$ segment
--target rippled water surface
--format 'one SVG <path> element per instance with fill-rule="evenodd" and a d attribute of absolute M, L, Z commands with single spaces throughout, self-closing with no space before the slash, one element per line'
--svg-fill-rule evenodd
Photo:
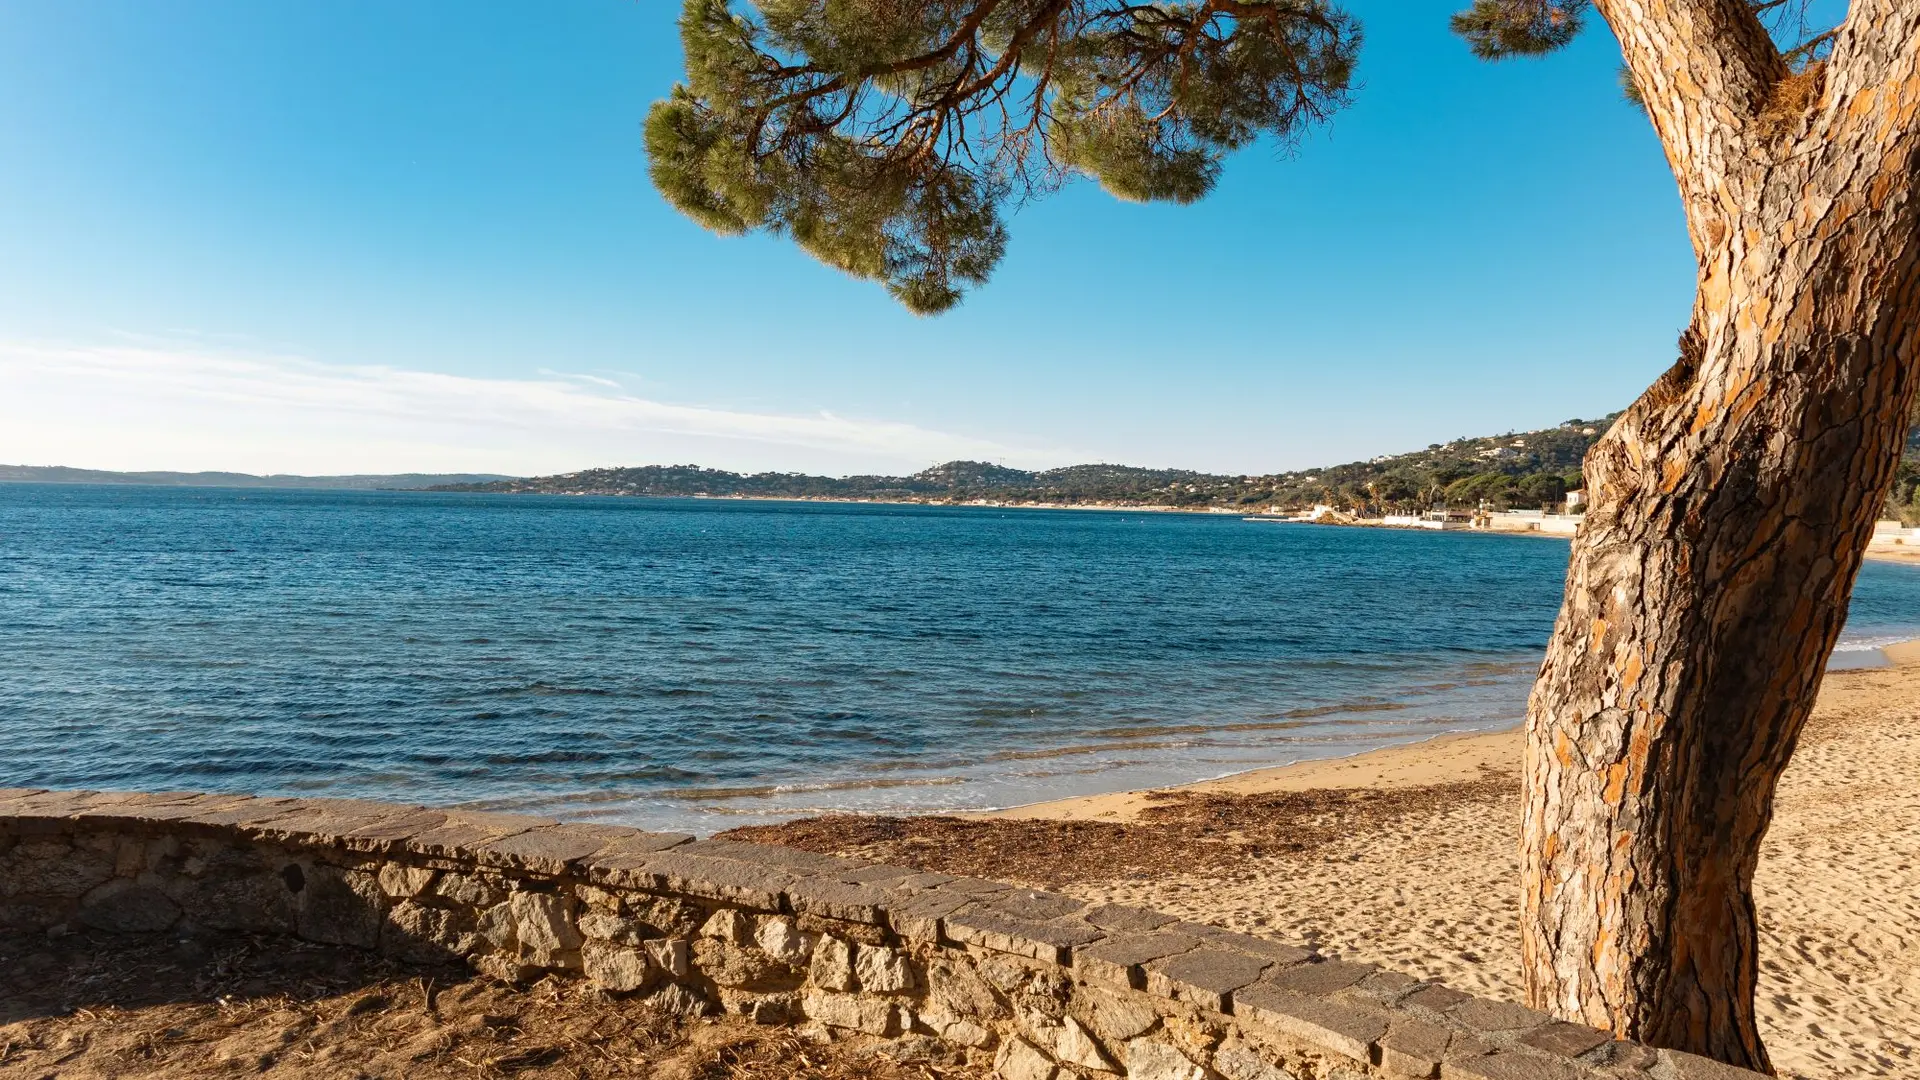
<path fill-rule="evenodd" d="M 703 830 L 823 808 L 918 809 L 981 807 L 1196 778 L 1439 733 L 1516 723 L 1558 601 L 1567 548 L 1559 540 L 1248 523 L 1222 516 L 682 500 L 0 485 L 0 785 L 197 789 L 349 795 L 528 809 Z M 1850 644 L 1920 635 L 1920 569 L 1870 563 L 1856 593 Z"/>

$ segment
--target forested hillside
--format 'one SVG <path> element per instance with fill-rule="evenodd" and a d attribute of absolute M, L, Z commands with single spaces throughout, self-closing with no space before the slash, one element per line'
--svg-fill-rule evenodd
<path fill-rule="evenodd" d="M 1077 465 L 1035 472 L 975 461 L 952 461 L 905 477 L 871 476 L 830 477 L 774 472 L 743 474 L 688 465 L 605 468 L 551 476 L 443 486 L 435 490 L 513 493 L 732 497 L 1107 506 L 1159 506 L 1248 510 L 1307 508 L 1319 502 L 1366 514 L 1442 507 L 1512 509 L 1558 506 L 1581 483 L 1580 466 L 1587 449 L 1615 418 L 1611 415 L 1592 420 L 1571 420 L 1553 428 L 1433 444 L 1423 450 L 1317 469 L 1258 476 L 1233 476 L 1105 464 Z M 1888 511 L 1920 524 L 1920 406 L 1916 406 L 1915 426 Z"/>
<path fill-rule="evenodd" d="M 608 468 L 538 478 L 445 486 L 442 490 L 520 493 L 838 499 L 1074 505 L 1139 505 L 1251 509 L 1304 507 L 1327 501 L 1348 508 L 1377 511 L 1446 505 L 1475 506 L 1483 499 L 1495 507 L 1535 507 L 1560 503 L 1569 487 L 1578 487 L 1580 458 L 1611 419 L 1589 421 L 1572 420 L 1555 428 L 1435 444 L 1421 451 L 1318 469 L 1259 476 L 1233 476 L 1105 464 L 1086 464 L 1033 472 L 981 462 L 953 461 L 904 477 L 873 476 L 827 477 L 788 473 L 742 474 L 687 465 Z"/>

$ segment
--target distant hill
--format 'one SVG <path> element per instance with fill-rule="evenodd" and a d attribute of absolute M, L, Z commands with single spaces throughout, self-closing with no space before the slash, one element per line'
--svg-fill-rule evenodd
<path fill-rule="evenodd" d="M 0 483 L 121 484 L 155 486 L 278 488 L 350 490 L 420 490 L 442 485 L 482 483 L 510 479 L 499 474 L 415 474 L 324 476 L 304 476 L 284 474 L 263 475 L 223 472 L 120 472 L 53 466 L 22 466 L 0 465 Z"/>
<path fill-rule="evenodd" d="M 1421 451 L 1325 468 L 1259 476 L 1234 476 L 1106 464 L 1086 464 L 1034 472 L 982 462 L 954 461 L 904 477 L 874 476 L 827 477 L 775 472 L 743 474 L 687 465 L 604 468 L 544 477 L 446 485 L 436 490 L 544 494 L 740 497 L 935 502 L 987 502 L 1030 505 L 1149 506 L 1240 509 L 1308 506 L 1320 501 L 1384 509 L 1446 504 L 1475 506 L 1483 499 L 1501 508 L 1559 504 L 1569 487 L 1578 487 L 1580 458 L 1612 417 L 1592 421 L 1572 420 L 1555 428 L 1435 444 Z"/>

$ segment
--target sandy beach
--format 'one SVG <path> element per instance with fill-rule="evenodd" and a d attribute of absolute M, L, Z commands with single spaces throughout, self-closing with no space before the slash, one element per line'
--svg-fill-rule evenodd
<path fill-rule="evenodd" d="M 977 818 L 816 819 L 758 831 L 768 838 L 1050 886 L 1084 898 L 1145 905 L 1205 921 L 1314 944 L 1330 952 L 1384 964 L 1477 993 L 1516 999 L 1520 731 L 1442 739 L 1352 757 L 1270 769 L 1170 791 L 1120 793 L 1030 806 Z M 1766 1041 L 1783 1077 L 1920 1076 L 1920 782 L 1920 643 L 1885 649 L 1892 666 L 1831 674 L 1779 793 L 1776 817 L 1755 886 L 1762 922 L 1760 1008 Z"/>

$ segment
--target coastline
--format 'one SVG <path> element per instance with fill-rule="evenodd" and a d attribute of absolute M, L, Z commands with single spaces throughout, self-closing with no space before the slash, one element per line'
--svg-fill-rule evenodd
<path fill-rule="evenodd" d="M 1525 746 L 1524 724 L 1496 731 L 1439 734 L 1416 742 L 1393 745 L 1343 757 L 1315 759 L 1262 768 L 1193 783 L 1052 800 L 961 815 L 986 820 L 1094 821 L 1120 823 L 1139 821 L 1142 811 L 1164 800 L 1168 794 L 1246 796 L 1337 790 L 1394 791 L 1476 781 L 1517 770 Z M 1920 639 L 1886 645 L 1877 650 L 1886 664 L 1830 670 L 1829 675 L 1920 666 Z"/>

